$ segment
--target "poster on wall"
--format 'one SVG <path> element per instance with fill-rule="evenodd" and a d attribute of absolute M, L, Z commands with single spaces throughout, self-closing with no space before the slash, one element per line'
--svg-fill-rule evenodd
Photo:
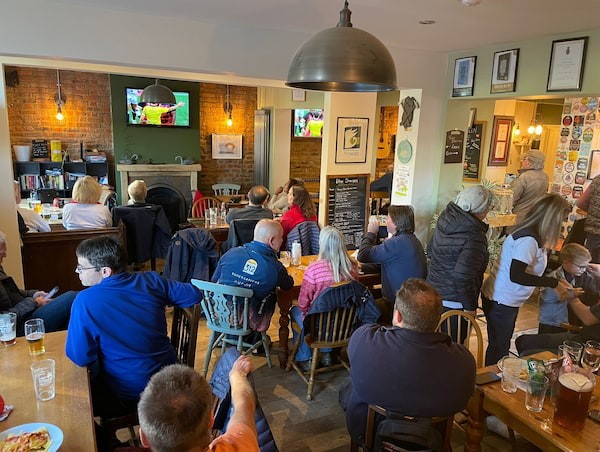
<path fill-rule="evenodd" d="M 444 156 L 444 163 L 461 163 L 462 161 L 463 150 L 465 134 L 463 131 L 456 129 L 454 130 L 446 131 L 445 149 Z"/>
<path fill-rule="evenodd" d="M 519 49 L 512 49 L 494 53 L 493 67 L 490 93 L 497 93 L 514 92 L 516 89 L 516 78 L 519 53 Z"/>
<path fill-rule="evenodd" d="M 468 129 L 467 134 L 465 150 L 465 155 L 463 163 L 463 180 L 479 182 L 480 180 L 481 154 L 486 122 L 484 121 L 474 121 L 473 126 Z"/>

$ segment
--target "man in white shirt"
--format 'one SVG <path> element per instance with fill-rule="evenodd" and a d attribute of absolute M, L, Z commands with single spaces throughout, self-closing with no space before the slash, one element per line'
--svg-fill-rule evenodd
<path fill-rule="evenodd" d="M 26 208 L 20 205 L 21 199 L 20 186 L 18 182 L 14 180 L 14 185 L 15 199 L 17 206 L 17 211 L 22 217 L 27 228 L 27 232 L 50 232 L 51 230 L 49 223 L 45 220 L 37 213 L 31 209 Z"/>

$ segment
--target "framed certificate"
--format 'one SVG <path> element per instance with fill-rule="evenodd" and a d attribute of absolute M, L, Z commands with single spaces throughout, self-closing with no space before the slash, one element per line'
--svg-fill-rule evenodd
<path fill-rule="evenodd" d="M 553 41 L 552 46 L 552 51 L 549 69 L 547 88 L 547 92 L 556 91 L 581 91 L 582 87 L 582 82 L 588 37 L 581 37 L 581 38 L 558 40 Z"/>

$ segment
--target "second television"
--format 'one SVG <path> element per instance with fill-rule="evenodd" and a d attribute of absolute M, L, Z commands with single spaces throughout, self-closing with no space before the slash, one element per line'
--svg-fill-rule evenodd
<path fill-rule="evenodd" d="M 292 132 L 292 136 L 296 137 L 321 138 L 323 133 L 324 118 L 323 113 L 323 109 L 294 109 L 292 112 L 292 121 L 293 125 Z"/>
<path fill-rule="evenodd" d="M 134 125 L 156 127 L 190 127 L 190 93 L 174 91 L 176 101 L 175 105 L 168 104 L 140 105 L 140 97 L 143 89 L 135 88 L 126 88 L 126 113 L 128 125 Z"/>

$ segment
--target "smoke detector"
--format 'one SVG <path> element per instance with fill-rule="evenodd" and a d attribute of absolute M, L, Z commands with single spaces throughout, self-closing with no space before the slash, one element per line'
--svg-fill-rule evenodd
<path fill-rule="evenodd" d="M 481 0 L 460 0 L 463 6 L 469 7 L 479 5 L 481 2 Z"/>

